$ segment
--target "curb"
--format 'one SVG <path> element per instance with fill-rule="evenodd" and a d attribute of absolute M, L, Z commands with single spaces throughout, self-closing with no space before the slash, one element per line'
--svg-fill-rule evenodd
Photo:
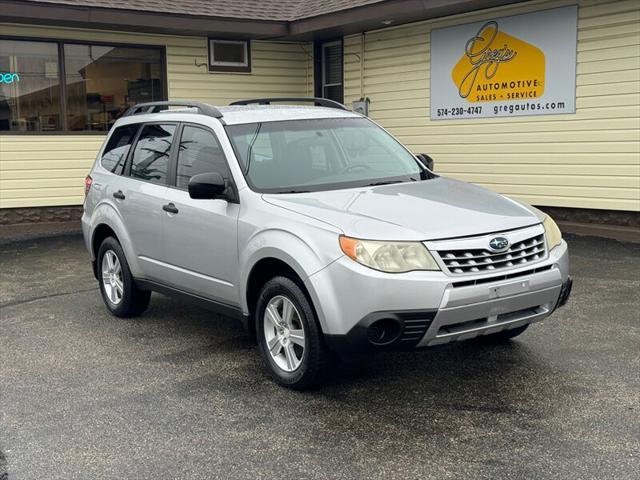
<path fill-rule="evenodd" d="M 50 238 L 81 235 L 82 231 L 79 222 L 53 222 L 49 223 L 36 223 L 28 224 L 6 225 L 0 226 L 0 245 L 15 243 L 26 241 Z"/>

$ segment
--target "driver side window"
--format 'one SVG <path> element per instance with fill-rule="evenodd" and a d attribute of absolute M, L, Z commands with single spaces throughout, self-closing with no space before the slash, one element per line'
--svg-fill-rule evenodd
<path fill-rule="evenodd" d="M 194 175 L 204 173 L 217 172 L 226 178 L 230 178 L 231 175 L 227 165 L 225 156 L 213 132 L 207 129 L 190 125 L 184 125 L 179 145 L 177 161 L 176 186 L 182 189 L 187 189 L 190 178 Z"/>

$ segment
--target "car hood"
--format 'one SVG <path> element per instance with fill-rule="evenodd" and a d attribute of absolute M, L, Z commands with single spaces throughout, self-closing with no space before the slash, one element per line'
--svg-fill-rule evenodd
<path fill-rule="evenodd" d="M 485 234 L 524 227 L 540 223 L 536 214 L 524 205 L 481 187 L 456 180 L 440 177 L 430 180 L 372 187 L 292 194 L 264 194 L 263 199 L 272 204 L 332 225 L 346 234 L 357 238 L 395 240 L 431 240 Z"/>

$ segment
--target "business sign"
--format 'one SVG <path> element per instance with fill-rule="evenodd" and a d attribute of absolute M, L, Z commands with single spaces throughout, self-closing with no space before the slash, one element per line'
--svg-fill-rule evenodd
<path fill-rule="evenodd" d="M 458 26 L 435 29 L 431 32 L 430 112 L 431 120 L 575 113 L 577 22 L 577 5 L 494 19 Z"/>
<path fill-rule="evenodd" d="M 5 72 L 0 72 L 0 84 L 9 84 L 16 83 L 20 81 L 20 77 L 17 73 Z"/>

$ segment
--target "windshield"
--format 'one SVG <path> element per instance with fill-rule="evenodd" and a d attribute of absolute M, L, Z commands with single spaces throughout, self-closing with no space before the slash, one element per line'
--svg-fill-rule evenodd
<path fill-rule="evenodd" d="M 267 122 L 226 126 L 227 131 L 248 183 L 256 191 L 267 193 L 291 193 L 326 190 L 420 180 L 429 178 L 429 174 L 405 148 L 386 132 L 365 118 L 341 118 Z"/>

